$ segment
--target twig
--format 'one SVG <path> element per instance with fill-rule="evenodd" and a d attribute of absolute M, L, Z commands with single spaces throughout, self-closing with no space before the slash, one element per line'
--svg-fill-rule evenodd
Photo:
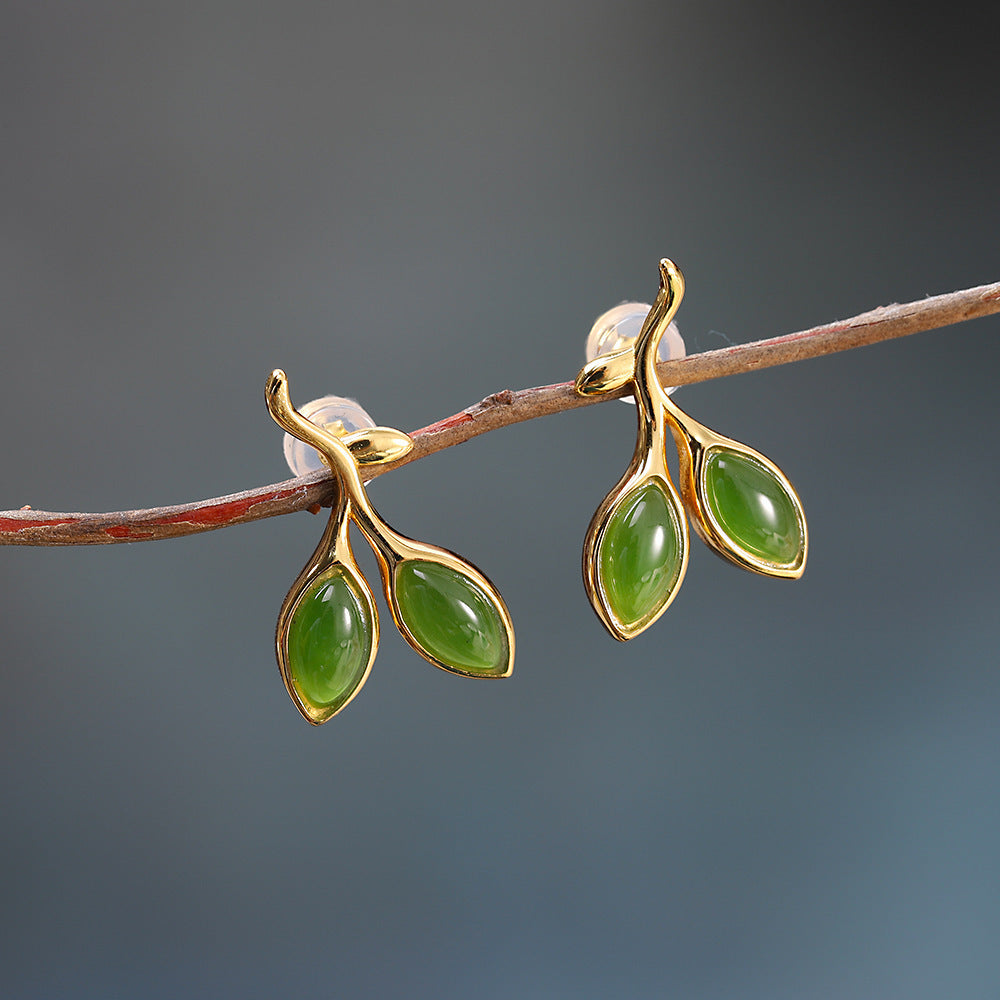
<path fill-rule="evenodd" d="M 330 497 L 330 474 L 323 472 L 222 497 L 182 505 L 109 513 L 52 513 L 23 509 L 0 513 L 0 544 L 39 545 L 74 545 L 155 540 L 201 532 L 307 509 L 315 509 Z M 662 363 L 657 367 L 664 385 L 688 384 L 816 357 L 1000 312 L 1000 286 L 999 282 L 902 304 L 884 306 L 850 319 L 783 336 L 695 355 L 682 360 Z M 365 469 L 369 478 L 501 427 L 628 394 L 627 389 L 597 397 L 577 397 L 570 382 L 515 391 L 502 390 L 454 415 L 412 433 L 414 448 L 406 458 L 393 464 Z"/>

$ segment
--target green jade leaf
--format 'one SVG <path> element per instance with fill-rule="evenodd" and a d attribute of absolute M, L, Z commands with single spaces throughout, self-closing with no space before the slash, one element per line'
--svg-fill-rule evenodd
<path fill-rule="evenodd" d="M 287 640 L 287 660 L 293 684 L 303 700 L 317 709 L 337 711 L 348 701 L 365 679 L 373 641 L 374 627 L 368 602 L 342 567 L 336 566 L 321 575 L 306 588 L 296 605 L 289 624 Z"/>
<path fill-rule="evenodd" d="M 403 560 L 395 569 L 396 601 L 401 618 L 415 641 L 431 657 L 447 667 L 463 673 L 485 676 L 504 676 L 509 666 L 509 647 L 504 622 L 491 597 L 471 578 L 443 564 L 422 560 Z"/>
<path fill-rule="evenodd" d="M 614 510 L 601 537 L 597 555 L 597 570 L 599 582 L 612 614 L 629 631 L 656 613 L 673 592 L 681 566 L 682 546 L 678 516 L 664 489 L 654 481 L 648 481 L 627 494 Z"/>
<path fill-rule="evenodd" d="M 719 526 L 737 545 L 759 559 L 783 566 L 793 565 L 800 559 L 803 546 L 803 533 L 796 503 L 785 487 L 769 469 L 751 457 L 726 449 L 718 449 L 707 456 L 705 468 L 706 501 Z"/>

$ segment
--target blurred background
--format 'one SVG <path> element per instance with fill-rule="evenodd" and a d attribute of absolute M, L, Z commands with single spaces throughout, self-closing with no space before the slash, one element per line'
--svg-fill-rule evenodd
<path fill-rule="evenodd" d="M 496 432 L 377 480 L 370 493 L 386 519 L 405 533 L 455 549 L 484 568 L 505 596 L 518 630 L 514 678 L 482 685 L 433 670 L 386 625 L 377 663 L 361 696 L 325 728 L 306 726 L 285 694 L 272 657 L 273 624 L 282 598 L 318 539 L 324 520 L 304 513 L 178 540 L 128 546 L 1 550 L 0 989 L 8 997 L 391 997 L 990 998 L 1000 993 L 1000 741 L 996 401 L 1000 318 L 834 356 L 683 389 L 674 398 L 700 420 L 769 454 L 797 485 L 810 519 L 810 566 L 799 584 L 761 579 L 728 567 L 695 541 L 685 586 L 659 625 L 625 646 L 608 638 L 589 607 L 580 580 L 580 548 L 590 516 L 631 456 L 634 413 L 610 403 Z M 417 429 L 498 390 L 572 379 L 593 317 L 624 298 L 651 300 L 663 254 L 682 265 L 689 289 L 678 319 L 690 353 L 793 331 L 887 304 L 1000 279 L 998 14 L 953 3 L 924 21 L 896 6 L 644 2 L 71 4 L 6 0 L 0 37 L 0 298 L 4 372 L 0 508 L 111 510 L 192 501 L 286 478 L 280 438 L 261 401 L 265 374 L 284 366 L 298 403 L 331 392 L 357 397 L 380 423 Z"/>

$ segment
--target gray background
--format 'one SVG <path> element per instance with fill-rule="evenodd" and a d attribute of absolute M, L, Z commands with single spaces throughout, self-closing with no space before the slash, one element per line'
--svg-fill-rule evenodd
<path fill-rule="evenodd" d="M 591 513 L 629 459 L 635 417 L 617 402 L 512 428 L 422 461 L 373 485 L 374 502 L 403 532 L 453 548 L 484 567 L 505 595 L 517 627 L 518 661 L 511 681 L 478 685 L 430 668 L 389 628 L 364 692 L 335 722 L 314 731 L 294 712 L 272 663 L 272 627 L 281 600 L 322 529 L 308 513 L 169 542 L 92 549 L 2 549 L 0 990 L 10 997 L 408 997 L 987 998 L 1000 992 L 997 502 L 996 390 L 1000 321 L 986 320 L 881 346 L 682 390 L 676 399 L 701 420 L 772 455 L 800 489 L 811 522 L 810 568 L 798 585 L 766 580 L 728 568 L 696 542 L 685 586 L 665 619 L 627 646 L 606 637 L 581 590 L 578 553 Z M 930 21 L 890 9 L 772 3 L 338 4 L 60 4 L 5 2 L 0 33 L 0 294 L 3 340 L 1 507 L 99 511 L 187 501 L 285 478 L 279 435 L 261 403 L 265 373 L 284 366 L 299 402 L 332 391 L 357 396 L 381 423 L 417 428 L 498 390 L 572 378 L 593 316 L 624 298 L 650 299 L 662 254 L 684 267 L 690 289 L 679 318 L 691 352 L 791 331 L 875 307 L 1000 278 L 996 17 L 948 4 Z"/>

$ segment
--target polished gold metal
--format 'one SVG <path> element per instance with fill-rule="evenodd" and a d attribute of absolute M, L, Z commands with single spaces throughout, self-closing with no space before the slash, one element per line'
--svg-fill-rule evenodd
<path fill-rule="evenodd" d="M 325 530 L 317 547 L 283 600 L 278 616 L 275 635 L 276 654 L 282 680 L 293 702 L 306 720 L 317 726 L 327 721 L 349 704 L 362 688 L 369 674 L 377 652 L 379 639 L 379 619 L 372 592 L 356 562 L 350 545 L 349 530 L 351 503 L 346 490 L 340 484 Z M 351 694 L 339 707 L 317 706 L 308 701 L 298 689 L 289 663 L 288 640 L 290 625 L 300 599 L 314 581 L 338 568 L 350 579 L 366 606 L 372 626 L 372 642 L 367 665 L 360 680 Z"/>
<path fill-rule="evenodd" d="M 715 552 L 736 565 L 759 574 L 778 578 L 799 579 L 804 572 L 808 546 L 807 525 L 801 501 L 787 477 L 770 459 L 746 445 L 712 431 L 683 412 L 664 394 L 664 405 L 679 455 L 681 493 L 695 532 Z M 781 485 L 792 502 L 803 543 L 794 558 L 786 563 L 764 559 L 740 545 L 721 526 L 706 499 L 707 490 L 706 473 L 708 460 L 718 451 L 729 451 L 745 457 L 769 472 Z"/>
<path fill-rule="evenodd" d="M 639 424 L 636 447 L 629 470 L 596 511 L 584 543 L 584 579 L 589 598 L 602 621 L 616 638 L 629 639 L 653 623 L 669 605 L 684 575 L 687 557 L 687 531 L 684 517 L 682 566 L 674 587 L 664 604 L 650 618 L 631 630 L 623 630 L 610 611 L 596 571 L 595 554 L 616 504 L 645 478 L 658 477 L 673 505 L 677 495 L 666 472 L 663 427 L 669 427 L 679 456 L 680 494 L 695 531 L 715 552 L 735 564 L 759 574 L 781 578 L 799 578 L 804 570 L 808 546 L 807 529 L 802 503 L 788 479 L 772 461 L 750 447 L 712 431 L 680 410 L 661 385 L 656 370 L 658 344 L 679 307 L 684 291 L 684 278 L 674 262 L 664 258 L 660 263 L 660 289 L 633 347 L 594 359 L 581 369 L 575 383 L 577 393 L 584 396 L 605 394 L 632 383 Z M 719 451 L 729 451 L 759 466 L 775 478 L 786 493 L 795 512 L 803 544 L 793 559 L 785 563 L 766 560 L 745 548 L 720 525 L 708 503 L 706 473 L 708 461 Z"/>
<path fill-rule="evenodd" d="M 383 427 L 374 427 L 355 431 L 340 438 L 347 447 L 356 463 L 364 466 L 388 463 L 401 459 L 412 450 L 413 442 L 409 435 L 396 429 Z"/>
<path fill-rule="evenodd" d="M 412 448 L 412 440 L 402 431 L 381 427 L 363 429 L 341 437 L 314 424 L 295 410 L 290 399 L 286 375 L 278 368 L 267 378 L 265 397 L 270 414 L 283 429 L 319 451 L 338 479 L 338 495 L 321 542 L 285 599 L 279 614 L 276 636 L 277 657 L 285 685 L 300 711 L 309 721 L 317 724 L 329 718 L 315 719 L 296 690 L 288 662 L 287 640 L 290 621 L 299 597 L 312 581 L 336 564 L 342 566 L 363 595 L 371 602 L 371 591 L 355 564 L 348 537 L 349 521 L 356 523 L 375 553 L 387 602 L 398 630 L 412 648 L 431 663 L 449 672 L 472 677 L 507 677 L 512 673 L 514 654 L 514 634 L 509 612 L 499 592 L 480 570 L 451 551 L 402 536 L 383 520 L 368 500 L 358 467 L 399 460 Z M 471 671 L 442 661 L 421 645 L 401 614 L 396 591 L 395 569 L 409 559 L 441 565 L 469 579 L 495 607 L 505 632 L 506 654 L 504 662 L 495 671 Z M 372 603 L 373 638 L 371 659 L 373 661 L 378 639 L 378 620 Z"/>
<path fill-rule="evenodd" d="M 632 382 L 638 421 L 637 440 L 629 467 L 595 512 L 585 538 L 583 552 L 583 570 L 585 587 L 595 611 L 612 636 L 621 641 L 629 640 L 649 627 L 662 615 L 674 598 L 686 572 L 689 544 L 687 522 L 665 462 L 666 420 L 660 397 L 664 396 L 656 372 L 658 345 L 678 308 L 683 290 L 683 280 L 674 267 L 679 281 L 662 288 L 643 325 L 634 348 L 597 358 L 582 369 L 576 380 L 576 391 L 581 395 L 603 394 Z M 604 536 L 618 506 L 642 484 L 654 481 L 664 492 L 679 544 L 679 569 L 672 586 L 662 601 L 638 622 L 628 623 L 621 620 L 612 607 L 599 573 L 597 556 Z"/>
<path fill-rule="evenodd" d="M 405 433 L 392 428 L 380 427 L 363 428 L 346 434 L 343 422 L 338 420 L 323 425 L 320 429 L 344 443 L 359 465 L 372 465 L 392 462 L 405 456 L 413 447 L 412 439 Z M 319 458 L 324 465 L 330 468 L 330 460 L 323 451 L 319 451 Z"/>

